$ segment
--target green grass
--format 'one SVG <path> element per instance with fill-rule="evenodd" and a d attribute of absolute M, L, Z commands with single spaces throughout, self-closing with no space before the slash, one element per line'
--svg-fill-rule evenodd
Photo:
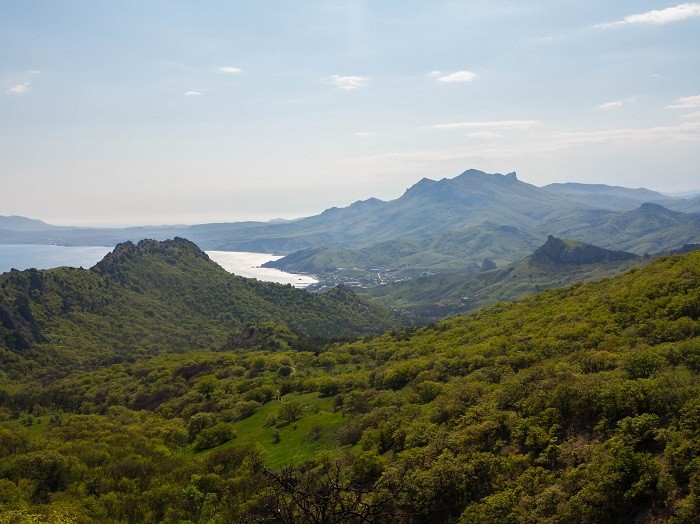
<path fill-rule="evenodd" d="M 232 446 L 259 445 L 265 450 L 267 466 L 277 468 L 290 464 L 298 464 L 310 459 L 320 451 L 338 452 L 337 430 L 346 421 L 341 413 L 333 411 L 332 398 L 320 398 L 316 392 L 307 394 L 291 394 L 285 395 L 282 402 L 274 400 L 265 405 L 250 417 L 235 423 L 236 438 L 218 447 L 199 454 L 204 455 L 213 451 L 224 449 Z M 282 403 L 295 400 L 304 405 L 306 409 L 298 419 L 290 424 L 265 426 L 265 421 L 269 414 L 276 414 Z M 312 430 L 316 427 L 321 428 L 316 437 L 311 436 Z M 279 432 L 279 442 L 275 443 L 275 432 Z"/>
<path fill-rule="evenodd" d="M 33 420 L 32 424 L 28 426 L 21 422 L 26 419 L 27 415 L 22 415 L 19 419 L 9 420 L 0 422 L 0 426 L 6 427 L 14 431 L 25 431 L 33 437 L 41 435 L 45 432 L 48 427 L 50 416 L 47 415 L 43 416 L 32 416 Z"/>

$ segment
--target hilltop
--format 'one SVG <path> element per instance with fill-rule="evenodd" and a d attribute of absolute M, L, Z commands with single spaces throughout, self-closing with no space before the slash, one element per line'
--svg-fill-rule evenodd
<path fill-rule="evenodd" d="M 570 240 L 562 240 L 550 235 L 544 245 L 539 248 L 532 254 L 531 258 L 532 262 L 541 263 L 548 261 L 555 264 L 563 265 L 567 264 L 576 265 L 590 264 L 602 262 L 619 261 L 623 261 L 633 259 L 638 256 L 633 253 L 618 251 L 613 251 L 589 244 Z"/>
<path fill-rule="evenodd" d="M 400 326 L 400 322 L 388 311 L 367 302 L 348 289 L 337 289 L 321 294 L 313 294 L 287 286 L 256 281 L 232 275 L 216 264 L 192 242 L 181 238 L 164 241 L 144 240 L 136 244 L 128 242 L 119 245 L 94 267 L 88 270 L 65 268 L 41 271 L 34 270 L 9 272 L 0 276 L 0 345 L 7 359 L 17 364 L 24 354 L 46 362 L 57 359 L 66 365 L 136 357 L 140 355 L 222 346 L 227 338 L 246 325 L 258 323 L 271 323 L 291 329 L 299 337 L 318 337 L 329 340 L 383 332 Z"/>

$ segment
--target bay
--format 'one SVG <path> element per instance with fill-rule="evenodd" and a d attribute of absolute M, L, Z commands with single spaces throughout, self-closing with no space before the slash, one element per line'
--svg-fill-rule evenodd
<path fill-rule="evenodd" d="M 259 267 L 266 262 L 282 258 L 283 257 L 265 253 L 245 252 L 206 251 L 210 258 L 228 271 L 237 275 L 249 278 L 255 278 L 259 280 L 284 284 L 290 284 L 295 287 L 304 288 L 319 281 L 309 276 L 285 272 L 281 270 L 272 268 Z"/>
<path fill-rule="evenodd" d="M 110 247 L 38 245 L 19 244 L 0 244 L 0 273 L 7 272 L 14 268 L 20 270 L 25 270 L 30 268 L 47 269 L 64 266 L 90 268 L 114 248 Z M 206 251 L 211 259 L 228 271 L 240 276 L 284 284 L 290 284 L 299 288 L 304 288 L 319 281 L 309 276 L 289 273 L 276 269 L 260 268 L 265 262 L 282 258 L 275 255 L 263 253 L 218 251 Z"/>
<path fill-rule="evenodd" d="M 14 268 L 20 270 L 25 270 L 30 268 L 43 269 L 49 269 L 62 266 L 90 268 L 114 248 L 109 247 L 95 246 L 70 246 L 15 244 L 0 244 L 0 273 L 7 272 Z"/>

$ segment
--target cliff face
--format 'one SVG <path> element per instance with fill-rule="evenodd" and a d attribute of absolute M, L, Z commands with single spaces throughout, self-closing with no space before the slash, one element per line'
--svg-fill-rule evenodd
<path fill-rule="evenodd" d="M 29 348 L 32 344 L 47 341 L 42 332 L 42 327 L 32 313 L 28 296 L 31 292 L 40 297 L 44 290 L 43 280 L 40 272 L 35 269 L 31 269 L 23 272 L 13 271 L 6 274 L 3 288 L 9 282 L 18 289 L 15 296 L 0 297 L 0 338 L 8 348 L 21 350 Z"/>
<path fill-rule="evenodd" d="M 532 256 L 533 261 L 545 261 L 552 262 L 556 264 L 571 264 L 576 265 L 596 263 L 608 261 L 618 261 L 636 258 L 635 254 L 622 251 L 612 251 L 589 244 L 578 242 L 559 239 L 550 235 L 546 243 L 535 251 Z"/>

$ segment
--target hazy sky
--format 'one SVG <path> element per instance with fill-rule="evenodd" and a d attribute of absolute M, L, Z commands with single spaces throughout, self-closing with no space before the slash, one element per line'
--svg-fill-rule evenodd
<path fill-rule="evenodd" d="M 19 214 L 62 224 L 129 224 L 188 223 L 305 216 L 371 196 L 392 200 L 421 178 L 453 177 L 469 168 L 502 172 L 517 171 L 520 179 L 538 185 L 559 181 L 615 184 L 669 191 L 700 189 L 700 3 L 634 0 L 394 1 L 188 1 L 2 0 L 0 10 L 0 215 Z"/>

